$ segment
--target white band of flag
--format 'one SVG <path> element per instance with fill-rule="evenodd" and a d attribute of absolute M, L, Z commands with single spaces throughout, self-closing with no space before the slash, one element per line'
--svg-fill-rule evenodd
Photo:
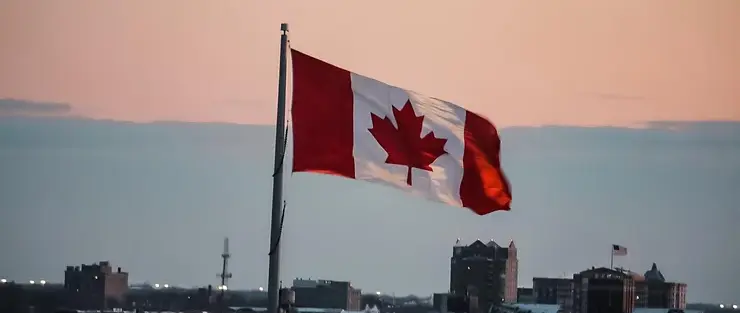
<path fill-rule="evenodd" d="M 612 250 L 612 255 L 617 256 L 623 256 L 627 255 L 627 248 L 620 245 L 613 245 Z"/>

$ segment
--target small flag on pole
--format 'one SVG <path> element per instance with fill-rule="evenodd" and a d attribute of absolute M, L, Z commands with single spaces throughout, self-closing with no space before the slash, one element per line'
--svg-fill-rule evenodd
<path fill-rule="evenodd" d="M 627 255 L 627 248 L 619 245 L 613 245 L 612 251 L 612 255 L 615 256 L 623 256 Z"/>

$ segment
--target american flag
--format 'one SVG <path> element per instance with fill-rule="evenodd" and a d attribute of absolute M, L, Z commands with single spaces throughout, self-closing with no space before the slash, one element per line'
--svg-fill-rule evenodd
<path fill-rule="evenodd" d="M 623 256 L 627 255 L 627 248 L 619 245 L 613 245 L 612 251 L 612 255 L 619 256 Z"/>

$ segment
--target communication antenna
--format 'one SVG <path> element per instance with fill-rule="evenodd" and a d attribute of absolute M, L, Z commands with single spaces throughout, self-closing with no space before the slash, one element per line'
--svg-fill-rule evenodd
<path fill-rule="evenodd" d="M 221 254 L 222 260 L 222 272 L 217 276 L 221 278 L 221 283 L 218 289 L 220 290 L 219 301 L 219 307 L 220 311 L 223 308 L 225 292 L 228 288 L 228 281 L 232 276 L 232 274 L 228 272 L 228 261 L 230 257 L 229 248 L 229 241 L 227 236 L 224 240 L 223 249 L 223 253 Z"/>

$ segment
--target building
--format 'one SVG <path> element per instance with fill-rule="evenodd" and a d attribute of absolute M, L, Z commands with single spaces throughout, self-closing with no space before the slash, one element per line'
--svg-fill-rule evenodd
<path fill-rule="evenodd" d="M 643 308 L 657 308 L 686 309 L 686 284 L 667 281 L 654 262 L 651 268 L 643 275 L 634 274 L 636 291 L 636 307 Z"/>
<path fill-rule="evenodd" d="M 360 310 L 361 298 L 361 290 L 352 287 L 350 282 L 326 280 L 295 279 L 293 282 L 294 302 L 295 307 L 300 308 L 322 308 L 341 309 L 351 311 L 356 311 Z"/>
<path fill-rule="evenodd" d="M 126 296 L 126 302 L 121 308 L 127 311 L 142 312 L 160 312 L 164 311 L 169 312 L 196 311 L 200 312 L 210 310 L 216 311 L 222 307 L 222 304 L 215 301 L 216 296 L 221 292 L 213 292 L 213 288 L 209 286 L 199 288 L 187 289 L 170 287 L 168 288 L 157 288 L 147 285 L 140 285 L 138 286 L 131 286 Z M 231 292 L 227 292 L 223 305 L 228 306 L 236 306 L 246 304 Z"/>
<path fill-rule="evenodd" d="M 687 285 L 684 283 L 677 283 L 673 282 L 667 284 L 670 284 L 669 304 L 669 307 L 679 309 L 686 309 L 686 299 Z"/>
<path fill-rule="evenodd" d="M 433 296 L 433 307 L 434 312 L 445 313 L 451 312 L 454 313 L 463 313 L 470 312 L 470 304 L 469 300 L 466 296 L 452 295 L 448 293 L 434 293 Z"/>
<path fill-rule="evenodd" d="M 512 239 L 506 249 L 508 255 L 507 256 L 505 272 L 506 277 L 506 281 L 504 301 L 511 303 L 515 303 L 517 301 L 518 289 L 518 260 L 517 249 Z"/>
<path fill-rule="evenodd" d="M 17 284 L 14 282 L 0 282 L 0 312 L 56 312 L 58 308 L 65 307 L 67 303 L 65 292 L 61 285 L 46 283 L 48 284 Z"/>
<path fill-rule="evenodd" d="M 103 261 L 98 264 L 75 266 L 67 266 L 65 271 L 64 288 L 68 293 L 73 306 L 78 309 L 104 309 L 120 307 L 125 299 L 125 295 L 128 290 L 128 273 L 122 272 L 119 266 L 114 273 L 108 261 Z"/>
<path fill-rule="evenodd" d="M 600 268 L 593 268 L 573 275 L 573 300 L 572 313 L 589 313 L 593 312 L 606 313 L 630 313 L 634 310 L 636 297 L 635 292 L 635 284 L 632 275 L 619 271 L 602 267 Z"/>
<path fill-rule="evenodd" d="M 453 249 L 451 260 L 450 294 L 458 296 L 466 296 L 470 298 L 473 290 L 477 299 L 477 307 L 486 313 L 492 305 L 498 305 L 504 302 L 513 303 L 517 301 L 518 266 L 517 249 L 512 240 L 508 247 L 502 247 L 492 240 L 487 243 L 477 240 L 468 246 L 456 244 Z"/>
<path fill-rule="evenodd" d="M 631 312 L 636 308 L 667 309 L 686 309 L 686 284 L 680 283 L 666 282 L 662 273 L 658 270 L 657 265 L 653 264 L 652 268 L 643 275 L 620 268 L 611 269 L 605 268 L 595 268 L 573 275 L 573 279 L 565 278 L 533 278 L 532 296 L 535 304 L 552 305 L 558 305 L 565 312 L 581 313 L 594 312 Z"/>
<path fill-rule="evenodd" d="M 547 278 L 535 277 L 533 280 L 533 293 L 534 303 L 541 304 L 558 304 L 565 311 L 571 311 L 573 304 L 573 279 L 569 278 Z"/>
<path fill-rule="evenodd" d="M 516 303 L 525 304 L 535 304 L 536 302 L 535 300 L 533 288 L 523 288 L 519 287 L 517 291 L 517 299 Z"/>

